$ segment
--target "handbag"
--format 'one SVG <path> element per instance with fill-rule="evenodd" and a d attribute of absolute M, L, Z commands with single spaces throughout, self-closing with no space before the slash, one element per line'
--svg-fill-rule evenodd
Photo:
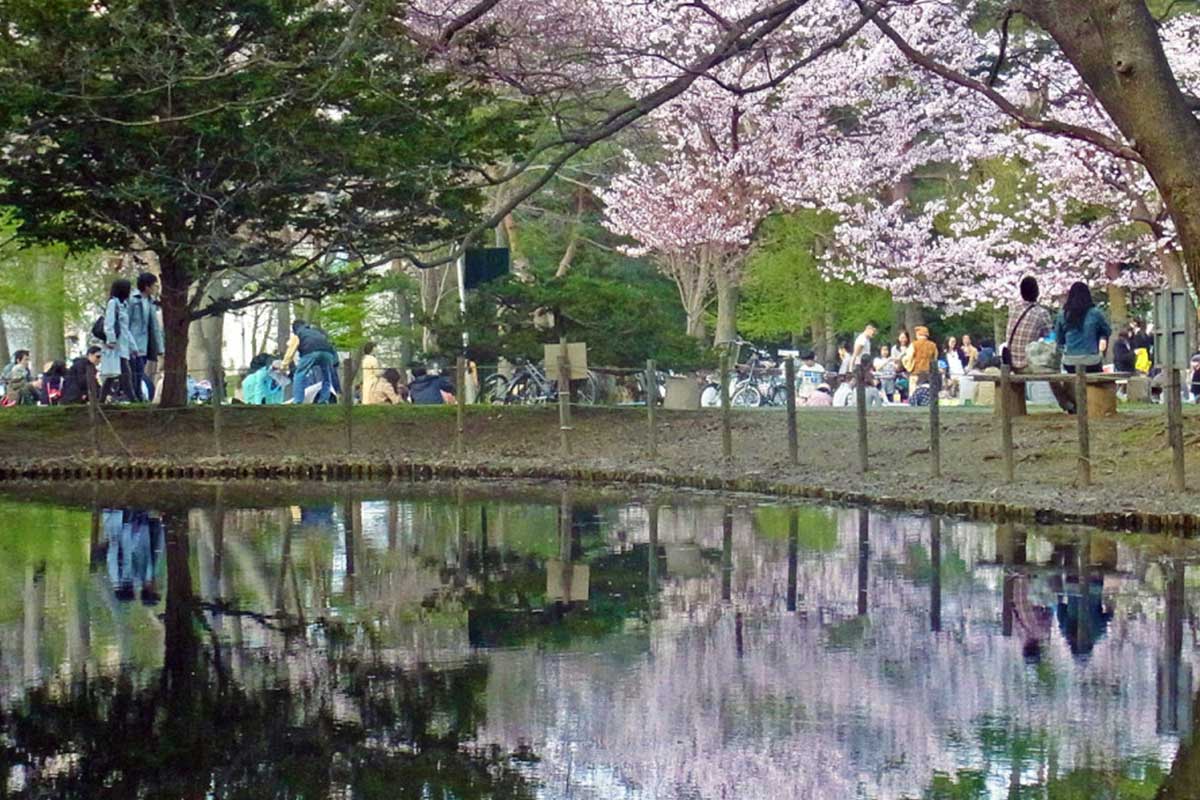
<path fill-rule="evenodd" d="M 1028 366 L 1033 372 L 1043 372 L 1056 373 L 1061 370 L 1061 354 L 1056 344 L 1042 340 L 1035 340 L 1026 346 L 1026 358 Z"/>

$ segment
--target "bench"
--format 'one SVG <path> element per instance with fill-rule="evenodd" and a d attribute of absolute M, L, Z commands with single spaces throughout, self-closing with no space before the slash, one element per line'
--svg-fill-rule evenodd
<path fill-rule="evenodd" d="M 1086 373 L 1088 414 L 1092 416 L 1110 416 L 1117 414 L 1116 391 L 1117 384 L 1129 380 L 1135 373 L 1102 373 Z M 1071 373 L 1023 373 L 1009 375 L 1010 389 L 1010 405 L 1009 412 L 1011 416 L 1025 416 L 1027 412 L 1025 393 L 1025 384 L 1039 382 L 1075 384 L 1078 375 Z M 969 376 L 978 382 L 1000 385 L 1002 381 L 1002 375 L 984 372 L 973 372 Z M 1001 414 L 1001 403 L 995 403 L 996 414 Z"/>

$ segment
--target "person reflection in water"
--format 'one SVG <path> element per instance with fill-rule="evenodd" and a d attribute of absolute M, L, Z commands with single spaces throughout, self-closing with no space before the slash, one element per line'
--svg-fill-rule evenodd
<path fill-rule="evenodd" d="M 1051 637 L 1053 612 L 1048 605 L 1035 603 L 1031 595 L 1031 589 L 1035 589 L 1028 575 L 1021 574 L 1014 577 L 1013 595 L 1014 599 L 1013 613 L 1023 640 L 1023 654 L 1027 662 L 1035 664 L 1041 660 L 1043 644 Z"/>
<path fill-rule="evenodd" d="M 157 513 L 136 509 L 104 509 L 103 514 L 104 541 L 101 546 L 101 554 L 106 560 L 109 579 L 116 599 L 123 602 L 133 601 L 139 594 L 144 605 L 151 606 L 158 604 L 160 597 L 158 578 L 161 571 L 159 562 L 163 552 L 163 525 Z"/>

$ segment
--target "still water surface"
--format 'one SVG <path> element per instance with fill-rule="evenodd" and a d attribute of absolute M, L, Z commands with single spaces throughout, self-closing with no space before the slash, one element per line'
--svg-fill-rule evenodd
<path fill-rule="evenodd" d="M 0 501 L 0 797 L 129 798 L 1089 798 L 1200 797 L 1200 741 L 1193 721 L 1200 551 L 1191 543 L 1062 529 L 988 525 L 863 511 L 694 496 L 647 502 L 585 502 L 567 492 L 534 500 L 464 499 L 446 496 L 338 497 L 270 508 L 72 507 Z"/>

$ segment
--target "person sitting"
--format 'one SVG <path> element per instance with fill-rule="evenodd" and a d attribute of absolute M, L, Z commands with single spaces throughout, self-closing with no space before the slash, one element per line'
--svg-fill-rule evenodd
<path fill-rule="evenodd" d="M 1132 373 L 1136 371 L 1136 355 L 1132 346 L 1130 330 L 1126 327 L 1120 330 L 1113 345 L 1113 364 L 1115 372 Z"/>
<path fill-rule="evenodd" d="M 29 365 L 30 355 L 28 350 L 18 350 L 14 355 L 13 361 L 6 367 L 0 377 L 4 384 L 3 404 L 9 406 L 36 403 L 36 394 L 33 388 L 33 376 Z"/>
<path fill-rule="evenodd" d="M 49 364 L 41 376 L 38 388 L 38 402 L 43 405 L 56 405 L 60 404 L 67 369 L 64 361 L 55 361 Z"/>
<path fill-rule="evenodd" d="M 62 386 L 62 395 L 59 402 L 63 404 L 83 404 L 89 401 L 90 392 L 98 390 L 99 386 L 96 376 L 102 357 L 102 349 L 98 346 L 92 346 L 88 348 L 86 356 L 75 358 L 67 369 L 64 378 Z"/>
<path fill-rule="evenodd" d="M 372 395 L 368 398 L 364 393 L 364 401 L 368 404 L 400 404 L 408 401 L 409 393 L 408 387 L 404 385 L 399 371 L 394 368 L 388 368 L 383 370 L 378 380 L 374 381 L 371 386 Z"/>
<path fill-rule="evenodd" d="M 833 403 L 832 393 L 830 387 L 827 383 L 822 382 L 806 400 L 805 405 L 809 407 L 831 407 Z"/>
<path fill-rule="evenodd" d="M 442 375 L 429 373 L 426 368 L 418 366 L 412 369 L 413 379 L 408 386 L 410 399 L 413 404 L 445 404 L 444 393 L 454 396 L 454 386 Z"/>
<path fill-rule="evenodd" d="M 832 401 L 832 406 L 836 408 L 845 408 L 852 405 L 852 399 L 854 391 L 854 376 L 839 376 L 839 380 L 837 385 L 833 392 Z"/>
<path fill-rule="evenodd" d="M 260 353 L 251 361 L 248 373 L 242 384 L 242 399 L 245 404 L 252 405 L 271 405 L 284 403 L 284 388 L 276 379 L 272 370 L 274 362 L 273 355 L 266 353 Z"/>
<path fill-rule="evenodd" d="M 1090 289 L 1083 282 L 1076 282 L 1069 289 L 1066 302 L 1055 322 L 1054 330 L 1056 342 L 1064 355 L 1063 362 L 1065 367 L 1084 365 L 1088 373 L 1102 372 L 1102 354 L 1112 333 L 1111 327 L 1101 311 L 1095 307 Z"/>

